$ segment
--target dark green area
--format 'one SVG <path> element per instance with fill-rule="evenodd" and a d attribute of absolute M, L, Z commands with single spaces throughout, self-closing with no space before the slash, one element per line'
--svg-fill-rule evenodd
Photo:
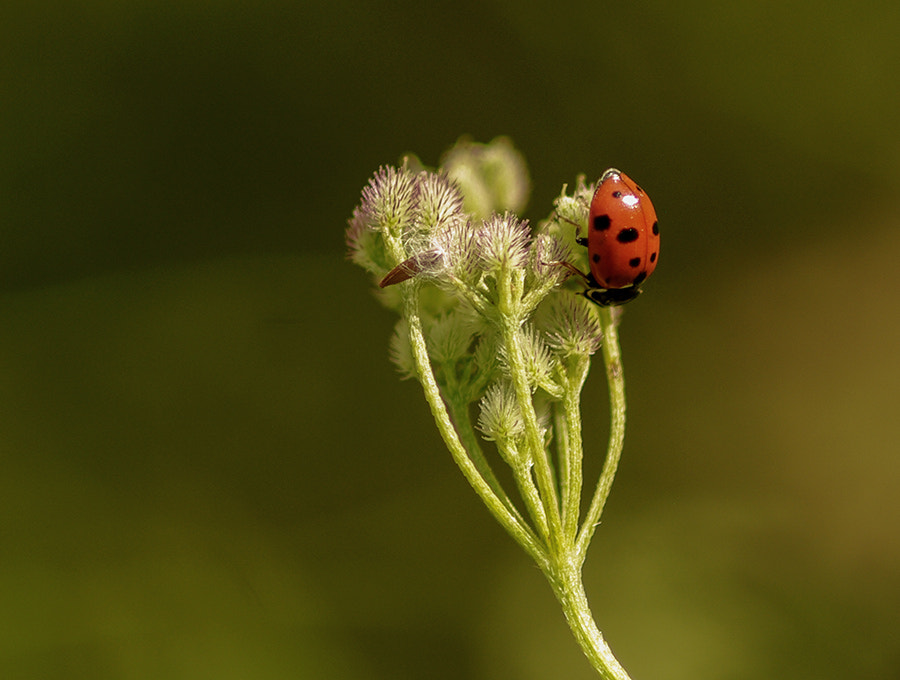
<path fill-rule="evenodd" d="M 386 356 L 392 318 L 372 301 L 371 283 L 343 259 L 343 229 L 363 186 L 375 168 L 414 151 L 430 164 L 460 135 L 510 135 L 529 160 L 535 188 L 527 217 L 544 217 L 562 183 L 618 166 L 647 188 L 659 213 L 663 240 L 659 267 L 626 312 L 621 330 L 629 396 L 629 430 L 619 478 L 587 562 L 587 585 L 599 625 L 633 678 L 896 678 L 900 672 L 900 532 L 898 258 L 900 254 L 900 18 L 893 3 L 685 3 L 338 2 L 6 2 L 0 13 L 0 678 L 520 679 L 593 678 L 539 574 L 482 509 L 443 449 L 416 384 L 399 382 Z M 607 414 L 601 371 L 595 370 L 584 398 L 588 480 L 600 470 Z"/>

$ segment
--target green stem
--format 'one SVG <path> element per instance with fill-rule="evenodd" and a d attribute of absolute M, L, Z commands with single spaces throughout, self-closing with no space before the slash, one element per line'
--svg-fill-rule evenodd
<path fill-rule="evenodd" d="M 532 396 L 531 386 L 526 371 L 521 341 L 522 316 L 517 312 L 521 294 L 520 286 L 514 286 L 511 277 L 504 272 L 498 276 L 498 307 L 502 318 L 501 331 L 503 346 L 510 373 L 510 377 L 525 427 L 525 442 L 534 466 L 534 474 L 548 523 L 548 538 L 551 544 L 562 539 L 562 527 L 558 493 L 548 455 L 538 424 Z"/>
<path fill-rule="evenodd" d="M 626 407 L 624 374 L 618 337 L 616 316 L 613 308 L 600 308 L 600 315 L 602 334 L 602 350 L 609 389 L 610 415 L 611 419 L 607 455 L 591 504 L 581 528 L 576 545 L 576 556 L 579 564 L 583 564 L 587 549 L 604 508 L 617 468 L 624 444 Z"/>
<path fill-rule="evenodd" d="M 525 371 L 523 355 L 519 340 L 518 329 L 507 326 L 503 331 L 506 354 L 512 382 L 525 426 L 525 439 L 533 464 L 534 474 L 548 521 L 550 538 L 561 538 L 561 521 L 559 503 L 553 473 L 539 428 L 532 398 L 531 388 Z"/>
<path fill-rule="evenodd" d="M 545 511 L 537 488 L 532 475 L 529 462 L 521 456 L 521 451 L 506 449 L 504 455 L 509 459 L 519 493 L 532 520 L 543 540 L 545 545 L 549 543 L 549 529 Z"/>
<path fill-rule="evenodd" d="M 579 516 L 581 509 L 581 498 L 583 482 L 583 447 L 581 434 L 582 430 L 580 407 L 580 394 L 591 363 L 585 359 L 577 361 L 574 366 L 570 366 L 566 374 L 566 383 L 562 405 L 565 415 L 565 426 L 562 432 L 566 439 L 566 467 L 570 472 L 563 499 L 563 513 L 566 541 L 570 544 L 576 540 Z"/>
<path fill-rule="evenodd" d="M 627 673 L 615 657 L 596 625 L 589 607 L 582 580 L 580 570 L 569 560 L 562 559 L 553 572 L 547 574 L 555 594 L 562 608 L 571 631 L 590 662 L 600 675 L 607 680 L 630 680 Z"/>
<path fill-rule="evenodd" d="M 566 394 L 562 403 L 554 403 L 552 407 L 553 417 L 553 431 L 559 478 L 559 488 L 562 501 L 562 522 L 565 539 L 567 543 L 571 543 L 577 530 L 577 523 L 580 501 L 578 497 L 581 493 L 577 489 L 580 485 L 580 472 L 574 469 L 576 456 L 572 453 L 572 438 L 568 426 L 569 421 L 565 406 Z"/>
<path fill-rule="evenodd" d="M 499 481 L 485 456 L 471 422 L 468 405 L 463 403 L 463 400 L 453 396 L 454 392 L 448 387 L 448 393 L 445 402 L 449 410 L 450 417 L 455 425 L 455 430 L 477 471 L 485 481 L 499 500 L 503 503 L 509 513 L 513 515 L 524 527 L 527 523 L 511 500 Z"/>
<path fill-rule="evenodd" d="M 466 450 L 454 428 L 434 376 L 427 350 L 418 309 L 419 286 L 416 282 L 406 287 L 404 298 L 405 315 L 408 322 L 410 344 L 416 364 L 417 374 L 439 431 L 454 460 L 469 483 L 501 525 L 543 569 L 547 567 L 547 556 L 545 550 L 531 528 L 515 516 L 484 479 L 468 456 Z"/>

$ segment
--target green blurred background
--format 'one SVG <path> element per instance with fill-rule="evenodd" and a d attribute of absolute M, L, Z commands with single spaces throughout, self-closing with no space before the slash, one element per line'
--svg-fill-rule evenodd
<path fill-rule="evenodd" d="M 393 318 L 373 302 L 369 280 L 344 260 L 343 231 L 363 185 L 377 167 L 413 150 L 431 165 L 459 135 L 510 135 L 529 160 L 535 186 L 527 217 L 544 217 L 562 184 L 616 165 L 637 179 L 652 195 L 663 226 L 663 259 L 641 298 L 627 309 L 622 330 L 630 404 L 630 426 L 620 475 L 588 559 L 586 579 L 597 621 L 633 678 L 900 678 L 900 415 L 900 272 L 900 16 L 894 0 L 851 3 L 756 0 L 665 2 L 437 2 L 35 1 L 2 3 L 0 24 L 0 678 L 230 678 L 527 680 L 594 678 L 539 573 L 485 513 L 439 442 L 416 384 L 399 381 L 386 355 Z M 584 400 L 589 475 L 599 471 L 607 420 L 603 377 L 595 369 Z"/>

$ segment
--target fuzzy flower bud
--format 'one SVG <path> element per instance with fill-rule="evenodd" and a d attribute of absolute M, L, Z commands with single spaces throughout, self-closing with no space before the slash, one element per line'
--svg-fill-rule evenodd
<path fill-rule="evenodd" d="M 505 269 L 514 268 L 521 269 L 525 267 L 528 261 L 531 232 L 527 221 L 519 220 L 513 215 L 507 213 L 503 215 L 494 215 L 484 223 L 478 233 L 477 242 L 482 268 L 489 273 Z"/>
<path fill-rule="evenodd" d="M 370 181 L 368 186 L 363 189 L 362 196 L 361 211 L 366 220 L 366 226 L 370 229 L 390 232 L 395 235 L 402 233 L 408 226 L 413 216 L 414 199 L 416 187 L 415 177 L 404 168 L 382 167 Z"/>
<path fill-rule="evenodd" d="M 584 356 L 593 354 L 600 347 L 602 335 L 600 324 L 589 302 L 583 298 L 574 296 L 557 296 L 551 302 L 549 310 L 545 317 L 547 331 L 545 336 L 548 345 L 555 353 L 563 357 L 578 355 Z"/>
<path fill-rule="evenodd" d="M 530 191 L 530 179 L 524 159 L 507 137 L 499 137 L 486 144 L 480 144 L 461 139 L 442 159 L 442 165 L 449 175 L 459 186 L 465 198 L 465 208 L 477 218 L 485 219 L 495 212 L 520 212 L 526 205 Z"/>
<path fill-rule="evenodd" d="M 555 369 L 558 364 L 558 358 L 551 354 L 550 350 L 539 332 L 531 324 L 527 324 L 518 332 L 520 343 L 523 365 L 529 384 L 534 388 L 541 388 L 553 397 L 559 397 L 561 393 L 560 387 L 553 381 Z M 508 373 L 511 358 L 501 351 L 501 357 Z"/>
<path fill-rule="evenodd" d="M 435 319 L 426 330 L 426 337 L 430 356 L 435 363 L 449 363 L 470 355 L 475 331 L 474 327 L 467 319 L 463 318 L 458 310 L 454 310 Z"/>
<path fill-rule="evenodd" d="M 595 186 L 586 184 L 584 176 L 580 175 L 577 179 L 575 190 L 572 195 L 568 195 L 568 186 L 564 185 L 560 194 L 554 201 L 555 208 L 552 216 L 544 224 L 546 233 L 556 237 L 568 248 L 574 251 L 580 257 L 585 257 L 586 252 L 585 248 L 573 248 L 576 244 L 576 236 L 586 236 L 589 207 Z"/>
<path fill-rule="evenodd" d="M 381 167 L 363 190 L 361 203 L 354 211 L 346 233 L 346 241 L 349 248 L 351 260 L 373 273 L 380 273 L 389 268 L 390 258 L 385 249 L 385 236 L 397 240 L 409 228 L 414 216 L 415 176 L 404 168 Z"/>
<path fill-rule="evenodd" d="M 525 427 L 513 386 L 507 381 L 493 383 L 488 389 L 481 401 L 481 412 L 478 422 L 478 426 L 487 440 L 514 441 L 524 437 Z"/>
<path fill-rule="evenodd" d="M 531 251 L 531 267 L 534 274 L 539 280 L 554 284 L 563 281 L 569 274 L 568 270 L 560 264 L 568 261 L 571 256 L 571 250 L 565 243 L 555 236 L 542 232 L 535 237 Z"/>
<path fill-rule="evenodd" d="M 463 200 L 462 195 L 457 187 L 445 174 L 423 171 L 416 176 L 415 209 L 415 234 L 426 237 L 436 231 L 446 229 L 461 221 L 465 222 L 466 216 L 462 210 Z"/>

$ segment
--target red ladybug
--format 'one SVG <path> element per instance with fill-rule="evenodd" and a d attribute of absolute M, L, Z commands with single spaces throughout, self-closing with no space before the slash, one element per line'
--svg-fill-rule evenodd
<path fill-rule="evenodd" d="M 591 202 L 587 237 L 577 239 L 579 244 L 588 246 L 590 273 L 586 277 L 588 287 L 584 294 L 589 299 L 601 306 L 621 305 L 632 300 L 640 294 L 639 286 L 655 269 L 658 258 L 660 240 L 656 212 L 648 196 L 639 185 L 619 170 L 612 168 L 604 172 Z"/>

